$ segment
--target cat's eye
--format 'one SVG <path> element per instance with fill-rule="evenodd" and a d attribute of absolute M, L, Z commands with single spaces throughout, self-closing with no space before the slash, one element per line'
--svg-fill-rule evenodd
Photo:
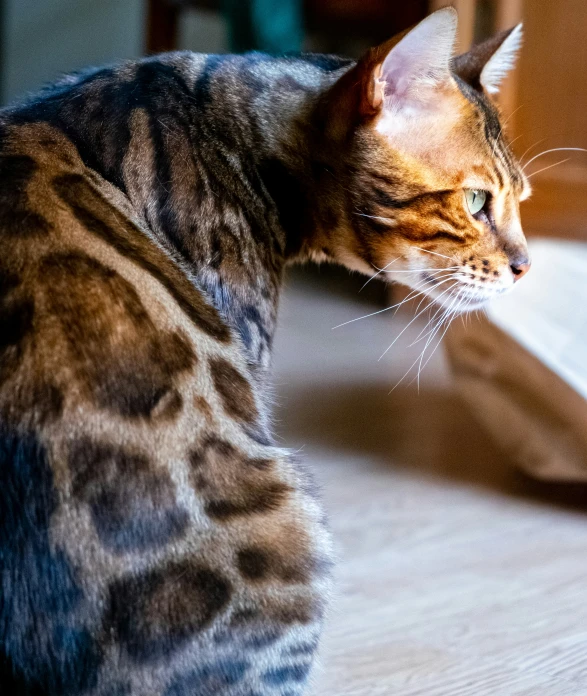
<path fill-rule="evenodd" d="M 465 189 L 465 196 L 469 212 L 473 215 L 475 215 L 481 211 L 485 205 L 487 200 L 487 192 L 479 189 Z"/>

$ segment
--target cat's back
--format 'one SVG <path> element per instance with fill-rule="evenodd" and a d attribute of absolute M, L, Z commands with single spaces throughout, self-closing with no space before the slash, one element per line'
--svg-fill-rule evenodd
<path fill-rule="evenodd" d="M 84 165 L 74 145 L 60 132 L 46 123 L 4 127 L 0 159 L 0 231 L 2 286 L 2 381 L 0 388 L 9 402 L 15 389 L 10 380 L 30 383 L 30 388 L 19 388 L 24 414 L 31 407 L 31 423 L 44 423 L 61 414 L 56 402 L 65 405 L 67 391 L 80 409 L 85 398 L 114 416 L 150 418 L 166 398 L 178 403 L 178 397 L 172 398 L 174 376 L 192 369 L 207 346 L 228 350 L 232 360 L 238 360 L 238 346 L 232 341 L 229 328 L 191 280 L 186 269 L 164 249 L 138 219 L 125 195 Z M 53 394 L 45 413 L 39 394 Z"/>
<path fill-rule="evenodd" d="M 329 543 L 321 525 L 321 514 L 304 478 L 285 453 L 269 444 L 263 405 L 239 341 L 191 277 L 189 269 L 156 239 L 121 190 L 86 166 L 70 137 L 52 123 L 5 118 L 0 129 L 0 562 L 2 595 L 0 609 L 0 684 L 6 693 L 125 695 L 215 693 L 226 694 L 299 692 L 307 675 L 322 612 Z"/>

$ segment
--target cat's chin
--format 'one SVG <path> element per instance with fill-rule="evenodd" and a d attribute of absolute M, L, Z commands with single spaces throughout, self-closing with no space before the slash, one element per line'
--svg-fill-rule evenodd
<path fill-rule="evenodd" d="M 432 294 L 430 297 L 434 304 L 439 305 L 451 313 L 458 314 L 463 314 L 482 309 L 486 307 L 492 298 L 490 297 L 469 298 L 465 297 L 456 302 L 454 295 L 434 297 Z"/>
<path fill-rule="evenodd" d="M 469 303 L 465 302 L 460 306 L 456 310 L 457 313 L 462 314 L 486 308 L 490 300 L 488 299 L 482 299 Z"/>
<path fill-rule="evenodd" d="M 437 305 L 446 310 L 447 315 L 457 315 L 471 312 L 486 308 L 491 301 L 511 291 L 513 286 L 513 282 L 509 287 L 504 285 L 497 287 L 486 288 L 472 287 L 466 283 L 460 283 L 448 289 L 436 288 L 430 288 L 426 293 L 432 302 Z"/>

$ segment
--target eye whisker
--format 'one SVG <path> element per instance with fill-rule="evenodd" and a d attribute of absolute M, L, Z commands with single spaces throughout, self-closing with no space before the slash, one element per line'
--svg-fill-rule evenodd
<path fill-rule="evenodd" d="M 509 121 L 525 104 L 520 104 L 517 108 L 513 110 L 501 125 L 498 135 L 494 143 L 492 152 L 492 156 L 495 156 L 495 150 L 503 131 L 505 127 Z"/>
<path fill-rule="evenodd" d="M 540 169 L 528 175 L 527 178 L 530 179 L 534 176 L 547 170 L 552 168 L 569 161 L 570 159 L 571 158 L 566 158 L 555 163 Z"/>
<path fill-rule="evenodd" d="M 510 147 L 518 140 L 524 136 L 524 133 L 522 133 L 517 136 L 510 141 L 509 140 L 509 145 Z"/>
<path fill-rule="evenodd" d="M 554 148 L 543 151 L 531 158 L 528 162 L 524 164 L 523 169 L 524 172 L 531 163 L 540 157 L 547 154 L 560 151 L 566 151 L 587 152 L 587 149 L 583 148 L 573 147 L 569 147 L 567 148 Z"/>
<path fill-rule="evenodd" d="M 532 145 L 526 149 L 522 155 L 520 156 L 519 161 L 522 162 L 524 157 L 532 150 L 537 146 L 544 142 L 547 138 L 542 138 L 537 141 Z"/>

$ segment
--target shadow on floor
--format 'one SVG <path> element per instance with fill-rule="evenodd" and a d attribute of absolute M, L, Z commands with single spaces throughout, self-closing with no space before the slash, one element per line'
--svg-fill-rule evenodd
<path fill-rule="evenodd" d="M 313 448 L 367 457 L 378 465 L 412 470 L 424 475 L 453 480 L 475 486 L 484 487 L 505 495 L 587 512 L 587 485 L 542 483 L 525 476 L 516 469 L 505 453 L 500 451 L 456 395 L 443 390 L 396 389 L 390 396 L 389 386 L 376 382 L 337 382 L 292 385 L 281 394 L 281 412 L 283 419 L 281 434 L 288 446 L 303 445 Z"/>

